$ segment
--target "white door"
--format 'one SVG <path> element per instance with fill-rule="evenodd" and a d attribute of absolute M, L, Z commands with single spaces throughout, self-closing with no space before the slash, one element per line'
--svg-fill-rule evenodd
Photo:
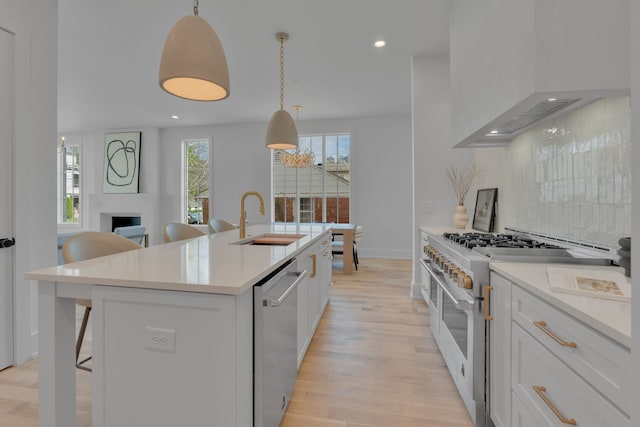
<path fill-rule="evenodd" d="M 10 246 L 13 241 L 7 239 L 12 238 L 13 232 L 13 134 L 13 35 L 0 27 L 0 187 L 0 370 L 13 364 L 13 259 L 14 249 Z"/>

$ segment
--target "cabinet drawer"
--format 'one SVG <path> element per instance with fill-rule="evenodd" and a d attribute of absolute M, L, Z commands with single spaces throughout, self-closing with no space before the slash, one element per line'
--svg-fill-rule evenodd
<path fill-rule="evenodd" d="M 579 427 L 599 427 L 608 426 L 625 427 L 631 425 L 630 420 L 606 399 L 522 328 L 514 323 L 512 331 L 512 388 L 516 396 L 529 411 L 534 419 L 540 419 L 540 425 L 558 426 L 571 424 L 559 421 L 561 416 L 574 420 Z"/>
<path fill-rule="evenodd" d="M 556 356 L 566 363 L 596 389 L 609 399 L 625 413 L 630 413 L 630 387 L 628 376 L 631 361 L 629 351 L 601 334 L 535 296 L 518 287 L 514 287 L 512 295 L 512 319 L 538 340 Z M 565 342 L 564 345 L 556 341 L 552 335 Z"/>
<path fill-rule="evenodd" d="M 512 398 L 511 427 L 554 427 L 553 425 L 548 423 L 543 417 L 536 419 L 522 403 L 515 393 L 513 391 Z"/>

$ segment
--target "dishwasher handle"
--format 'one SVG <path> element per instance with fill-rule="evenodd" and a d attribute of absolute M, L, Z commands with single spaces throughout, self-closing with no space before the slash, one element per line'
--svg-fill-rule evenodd
<path fill-rule="evenodd" d="M 279 298 L 271 300 L 263 300 L 263 305 L 273 307 L 280 307 L 286 299 L 304 279 L 307 275 L 307 271 L 305 270 L 301 272 L 293 272 L 288 274 L 299 276 L 297 278 L 286 290 Z"/>

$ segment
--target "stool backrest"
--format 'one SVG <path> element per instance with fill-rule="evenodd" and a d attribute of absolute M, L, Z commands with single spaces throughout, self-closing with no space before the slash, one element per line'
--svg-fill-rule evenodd
<path fill-rule="evenodd" d="M 205 234 L 197 228 L 187 224 L 181 223 L 168 223 L 163 226 L 163 237 L 165 243 L 193 238 L 201 236 Z"/>

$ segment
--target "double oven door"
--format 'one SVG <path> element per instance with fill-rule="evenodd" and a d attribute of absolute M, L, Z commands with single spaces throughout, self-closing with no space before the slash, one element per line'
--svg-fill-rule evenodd
<path fill-rule="evenodd" d="M 423 281 L 429 307 L 431 332 L 439 348 L 459 392 L 472 419 L 476 420 L 477 403 L 474 393 L 474 314 L 478 301 L 474 300 L 473 296 L 458 287 L 437 266 L 429 260 L 420 259 L 424 273 Z M 482 378 L 484 384 L 484 369 L 480 369 Z"/>

